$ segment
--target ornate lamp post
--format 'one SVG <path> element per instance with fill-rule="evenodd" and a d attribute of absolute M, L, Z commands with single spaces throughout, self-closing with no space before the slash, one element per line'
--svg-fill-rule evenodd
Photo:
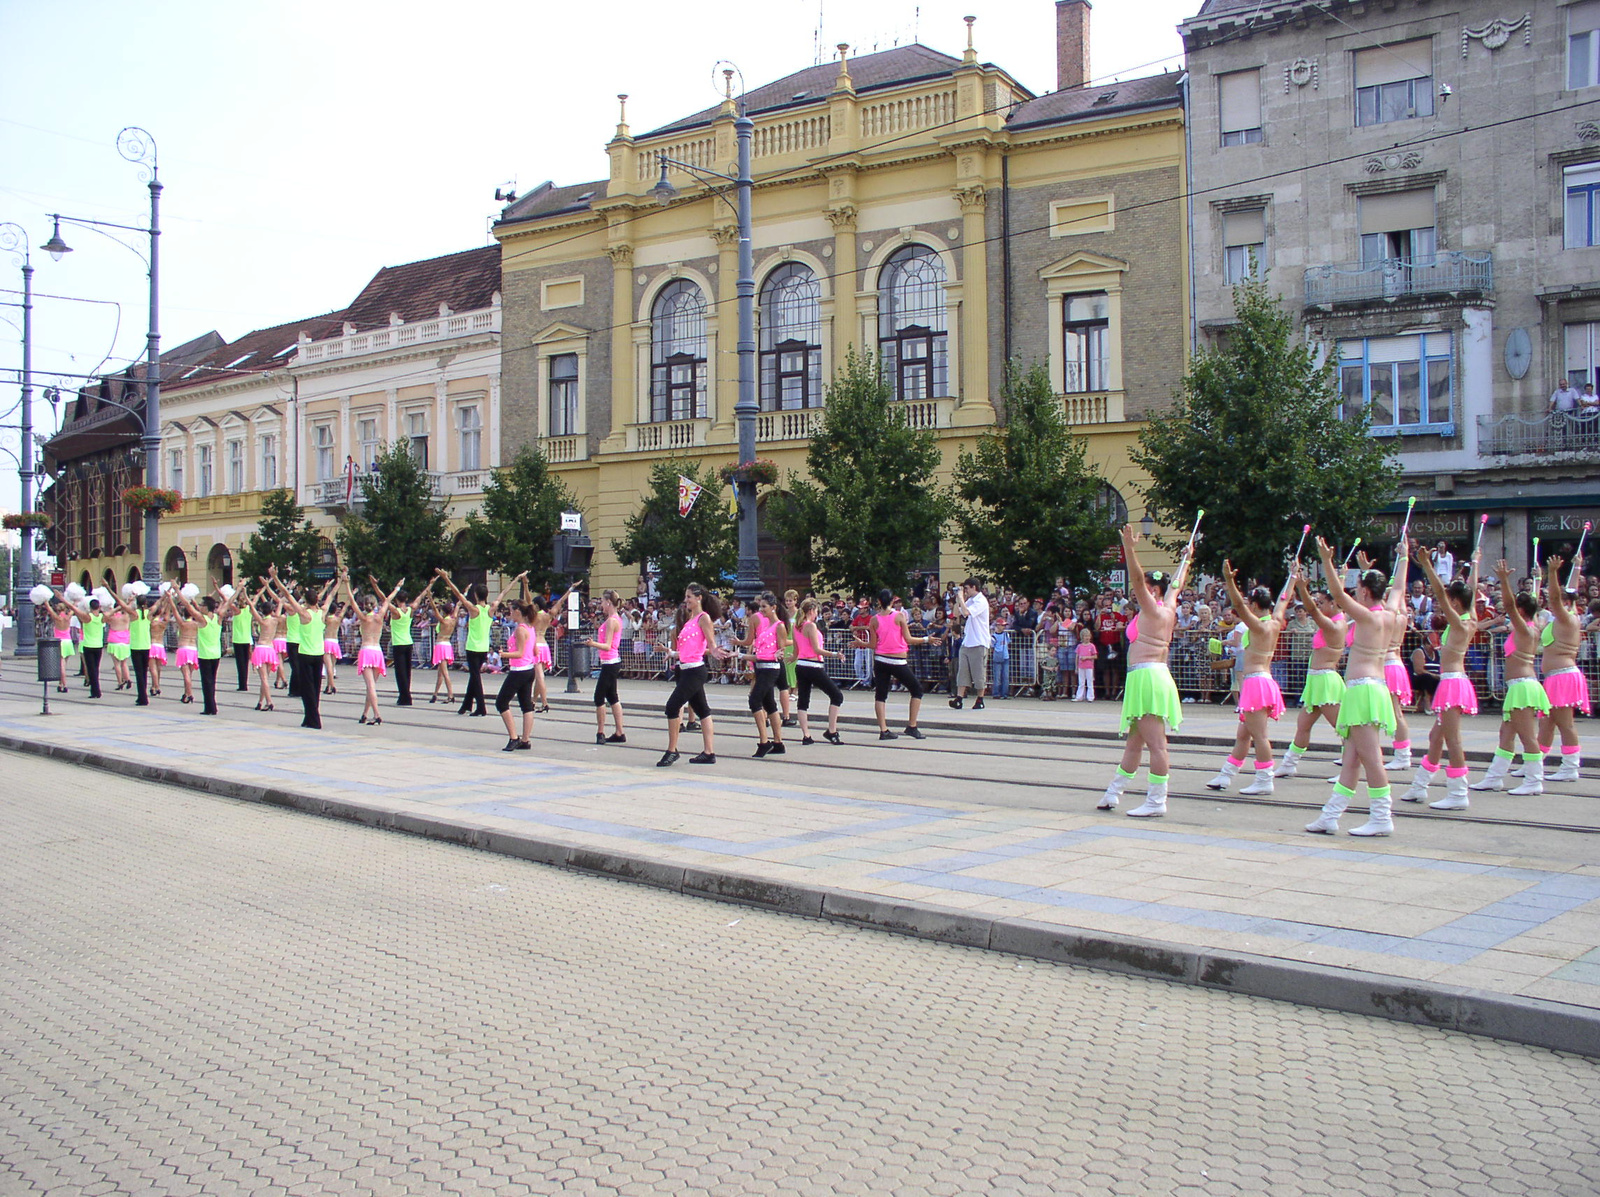
<path fill-rule="evenodd" d="M 32 269 L 26 231 L 16 223 L 0 224 L 0 250 L 21 256 L 23 281 L 22 376 L 20 411 L 20 444 L 18 457 L 20 486 L 20 512 L 32 511 L 32 489 L 34 477 L 35 447 L 33 442 L 31 349 Z M 18 581 L 14 598 L 18 622 L 16 653 L 17 657 L 32 657 L 36 651 L 33 604 L 29 592 L 34 584 L 32 559 L 34 528 L 22 528 L 20 536 Z"/>
<path fill-rule="evenodd" d="M 54 228 L 52 237 L 42 248 L 58 261 L 73 249 L 60 239 L 61 222 L 93 228 L 114 228 L 148 235 L 149 316 L 146 348 L 144 426 L 140 444 L 144 462 L 146 486 L 160 487 L 160 455 L 159 276 L 159 208 L 162 185 L 159 180 L 156 140 L 139 127 L 126 127 L 118 134 L 117 147 L 124 158 L 140 166 L 150 194 L 150 219 L 148 228 L 53 214 Z M 140 575 L 154 587 L 161 579 L 161 556 L 159 542 L 159 512 L 151 508 L 144 515 L 144 561 Z"/>
<path fill-rule="evenodd" d="M 733 184 L 737 192 L 736 205 L 720 191 L 716 193 L 736 211 L 738 234 L 738 276 L 736 288 L 739 329 L 737 348 L 738 360 L 738 397 L 735 408 L 740 465 L 755 459 L 756 419 L 759 412 L 756 389 L 755 284 L 753 275 L 751 147 L 754 123 L 741 108 L 734 123 L 737 146 L 737 178 L 658 155 L 661 170 L 660 179 L 651 192 L 659 205 L 668 206 L 679 193 L 666 176 L 669 165 L 698 176 L 715 178 Z M 734 594 L 748 601 L 761 591 L 757 536 L 756 482 L 742 473 L 734 480 L 738 519 L 738 563 Z"/>

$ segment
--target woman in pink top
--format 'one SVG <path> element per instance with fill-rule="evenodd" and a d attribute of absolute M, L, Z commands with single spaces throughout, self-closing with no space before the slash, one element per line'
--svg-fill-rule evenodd
<path fill-rule="evenodd" d="M 710 706 L 704 694 L 707 673 L 705 658 L 707 654 L 720 659 L 726 655 L 716 648 L 713 638 L 713 621 L 722 615 L 717 597 L 696 582 L 686 588 L 683 603 L 678 612 L 678 631 L 674 648 L 668 654 L 677 658 L 677 681 L 664 709 L 668 724 L 668 748 L 657 763 L 658 768 L 670 766 L 679 759 L 678 744 L 681 713 L 685 705 L 689 706 L 699 720 L 704 746 L 703 751 L 690 759 L 690 764 L 712 764 L 716 762 Z"/>
<path fill-rule="evenodd" d="M 888 729 L 886 702 L 892 683 L 897 681 L 905 687 L 910 697 L 906 735 L 919 740 L 925 738 L 916 725 L 924 690 L 906 660 L 909 645 L 938 644 L 939 638 L 912 636 L 905 612 L 894 605 L 896 600 L 891 590 L 884 588 L 878 594 L 879 610 L 867 624 L 867 645 L 873 654 L 875 678 L 875 710 L 881 740 L 892 740 L 898 737 Z"/>
<path fill-rule="evenodd" d="M 594 639 L 585 640 L 585 646 L 598 650 L 600 671 L 594 692 L 593 700 L 597 721 L 596 744 L 625 742 L 622 711 L 617 684 L 622 662 L 621 651 L 623 624 L 618 611 L 618 596 L 616 591 L 607 588 L 601 595 L 602 620 Z M 605 733 L 605 716 L 609 706 L 615 730 L 609 738 Z"/>
<path fill-rule="evenodd" d="M 786 753 L 781 736 L 781 723 L 775 691 L 782 675 L 782 655 L 788 643 L 788 627 L 778 614 L 776 596 L 767 590 L 758 597 L 756 610 L 747 621 L 745 638 L 734 642 L 741 647 L 752 649 L 754 676 L 748 702 L 758 733 L 758 744 L 754 755 L 757 759 Z"/>
<path fill-rule="evenodd" d="M 531 733 L 534 720 L 533 691 L 537 653 L 533 624 L 535 613 L 533 605 L 514 600 L 511 604 L 514 620 L 513 632 L 505 650 L 507 669 L 495 703 L 507 730 L 508 741 L 502 752 L 531 749 Z M 510 706 L 514 696 L 521 712 L 522 734 L 518 737 Z"/>
<path fill-rule="evenodd" d="M 842 743 L 838 730 L 838 716 L 844 697 L 841 689 L 827 674 L 823 658 L 830 657 L 842 660 L 844 654 L 826 651 L 822 634 L 816 623 L 817 601 L 811 597 L 800 603 L 796 639 L 796 669 L 799 719 L 803 746 L 815 743 L 810 733 L 808 712 L 812 688 L 820 689 L 829 700 L 828 725 L 823 737 L 835 745 Z"/>

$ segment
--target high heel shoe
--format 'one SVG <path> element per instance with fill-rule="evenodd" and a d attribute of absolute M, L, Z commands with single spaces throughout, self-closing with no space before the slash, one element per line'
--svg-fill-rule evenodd
<path fill-rule="evenodd" d="M 372 724 L 377 725 L 381 725 L 384 721 L 381 716 L 375 716 L 371 721 Z"/>
<path fill-rule="evenodd" d="M 364 713 L 358 718 L 358 725 L 366 725 L 368 722 L 368 720 Z"/>

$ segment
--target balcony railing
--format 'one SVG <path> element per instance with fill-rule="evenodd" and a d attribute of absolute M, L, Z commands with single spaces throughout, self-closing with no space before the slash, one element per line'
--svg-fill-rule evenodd
<path fill-rule="evenodd" d="M 587 457 L 587 439 L 583 436 L 570 436 L 546 437 L 543 442 L 543 451 L 547 461 L 551 463 L 565 463 L 583 460 Z"/>
<path fill-rule="evenodd" d="M 628 428 L 627 447 L 629 451 L 653 452 L 672 451 L 705 446 L 710 420 L 683 420 L 678 421 L 646 423 L 633 425 Z"/>
<path fill-rule="evenodd" d="M 1493 291 L 1493 255 L 1446 251 L 1424 257 L 1383 259 L 1369 262 L 1316 266 L 1305 270 L 1305 307 L 1323 307 L 1347 303 L 1458 295 L 1482 295 Z"/>
<path fill-rule="evenodd" d="M 1486 456 L 1520 456 L 1594 458 L 1600 456 L 1600 414 L 1592 411 L 1583 415 L 1555 412 L 1533 417 L 1506 416 L 1498 418 L 1478 416 L 1480 454 Z"/>
<path fill-rule="evenodd" d="M 1121 422 L 1124 418 L 1124 396 L 1119 392 L 1107 393 L 1069 393 L 1061 396 L 1064 417 L 1069 425 L 1074 426 Z"/>
<path fill-rule="evenodd" d="M 802 409 L 761 413 L 757 418 L 756 429 L 757 443 L 805 440 L 811 437 L 822 415 L 822 408 Z"/>
<path fill-rule="evenodd" d="M 444 499 L 460 496 L 481 494 L 492 470 L 480 469 L 452 473 L 430 472 L 426 474 L 434 496 Z M 343 476 L 311 484 L 311 504 L 328 509 L 342 509 L 346 508 L 347 482 Z M 358 472 L 351 490 L 349 507 L 353 510 L 361 508 L 365 503 L 364 482 L 371 474 Z"/>
<path fill-rule="evenodd" d="M 300 344 L 297 357 L 299 363 L 316 362 L 375 353 L 474 334 L 501 331 L 501 308 L 484 309 L 451 314 L 421 321 L 348 334 L 338 338 Z"/>

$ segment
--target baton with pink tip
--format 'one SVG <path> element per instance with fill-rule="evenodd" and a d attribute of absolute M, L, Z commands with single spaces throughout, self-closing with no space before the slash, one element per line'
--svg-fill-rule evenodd
<path fill-rule="evenodd" d="M 1587 536 L 1593 527 L 1591 521 L 1585 521 L 1578 546 L 1573 558 L 1567 589 L 1575 589 L 1584 546 Z"/>
<path fill-rule="evenodd" d="M 1480 521 L 1476 537 L 1474 542 L 1473 557 L 1477 557 L 1481 548 L 1481 544 L 1484 532 L 1486 528 L 1489 517 L 1487 513 L 1480 515 Z"/>
<path fill-rule="evenodd" d="M 1310 524 L 1308 523 L 1303 526 L 1301 537 L 1294 554 L 1293 560 L 1299 561 L 1303 547 L 1309 533 L 1310 528 Z"/>

